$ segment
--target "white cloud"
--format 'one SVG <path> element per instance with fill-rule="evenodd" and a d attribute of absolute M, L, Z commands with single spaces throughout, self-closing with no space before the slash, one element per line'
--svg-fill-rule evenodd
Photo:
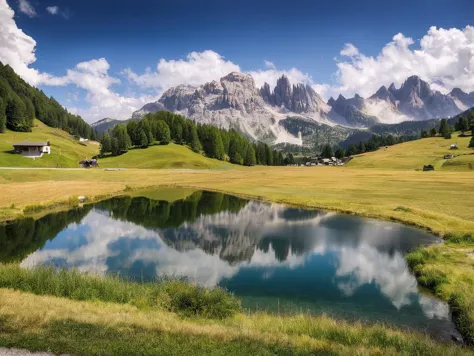
<path fill-rule="evenodd" d="M 49 6 L 47 7 L 46 8 L 46 9 L 49 13 L 53 15 L 57 15 L 59 13 L 59 9 L 58 6 Z"/>
<path fill-rule="evenodd" d="M 158 61 L 156 72 L 148 68 L 144 74 L 139 75 L 134 73 L 129 67 L 122 72 L 128 77 L 128 79 L 143 88 L 154 88 L 160 91 L 182 84 L 197 86 L 213 80 L 217 80 L 233 71 L 240 71 L 240 67 L 230 61 L 225 60 L 223 56 L 211 50 L 207 50 L 202 52 L 192 52 L 187 55 L 186 59 L 176 60 L 167 60 L 163 58 Z"/>
<path fill-rule="evenodd" d="M 263 86 L 265 82 L 269 84 L 272 89 L 275 86 L 278 79 L 283 75 L 287 76 L 291 83 L 294 84 L 299 83 L 312 84 L 313 82 L 309 74 L 302 72 L 296 68 L 293 67 L 288 70 L 269 69 L 263 70 L 257 70 L 246 72 L 254 78 L 256 86 L 259 87 Z"/>
<path fill-rule="evenodd" d="M 359 55 L 359 51 L 354 45 L 350 43 L 346 43 L 344 47 L 341 51 L 340 54 L 344 56 L 350 57 L 354 57 Z"/>
<path fill-rule="evenodd" d="M 264 60 L 264 63 L 265 67 L 269 69 L 274 69 L 272 70 L 276 69 L 276 67 L 274 63 L 270 61 Z"/>
<path fill-rule="evenodd" d="M 17 73 L 30 83 L 34 84 L 38 81 L 39 73 L 38 71 L 27 67 L 31 64 L 36 61 L 35 52 L 36 41 L 21 30 L 17 26 L 14 19 L 14 12 L 8 5 L 6 1 L 2 0 L 0 3 L 0 61 L 5 64 L 9 64 L 15 71 Z"/>
<path fill-rule="evenodd" d="M 37 16 L 37 14 L 33 6 L 26 0 L 20 0 L 18 1 L 19 5 L 19 8 L 20 12 L 21 12 L 32 18 L 33 17 Z"/>
<path fill-rule="evenodd" d="M 419 48 L 415 49 L 410 48 L 416 43 L 413 39 L 400 33 L 394 36 L 391 42 L 385 45 L 376 57 L 363 55 L 353 44 L 346 44 L 339 54 L 348 58 L 337 63 L 338 71 L 336 75 L 338 84 L 330 89 L 332 95 L 340 92 L 344 95 L 351 96 L 357 93 L 363 96 L 370 96 L 383 85 L 388 85 L 393 82 L 399 87 L 410 75 L 417 75 L 432 84 L 434 88 L 445 93 L 457 86 L 467 92 L 474 90 L 474 27 L 468 26 L 463 29 L 447 29 L 431 27 L 427 33 L 419 42 Z"/>

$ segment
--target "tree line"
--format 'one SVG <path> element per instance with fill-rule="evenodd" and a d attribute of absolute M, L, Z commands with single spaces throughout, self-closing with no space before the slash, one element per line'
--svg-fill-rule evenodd
<path fill-rule="evenodd" d="M 118 124 L 104 134 L 101 140 L 101 155 L 119 155 L 125 153 L 131 148 L 144 148 L 155 144 L 166 145 L 172 142 L 182 145 L 187 145 L 192 150 L 197 153 L 203 152 L 207 157 L 242 165 L 250 166 L 257 165 L 283 165 L 288 163 L 288 157 L 284 157 L 282 153 L 261 142 L 251 142 L 245 137 L 234 129 L 229 130 L 218 128 L 212 125 L 196 123 L 180 115 L 165 111 L 146 114 L 141 121 L 130 121 L 126 124 Z"/>
<path fill-rule="evenodd" d="M 91 139 L 95 139 L 95 131 L 81 117 L 70 113 L 64 108 L 52 97 L 48 97 L 40 90 L 31 86 L 19 77 L 9 65 L 3 65 L 0 61 L 0 133 L 5 132 L 6 128 L 15 131 L 28 132 L 32 130 L 33 124 L 33 120 L 36 118 L 48 126 L 64 130 L 71 134 L 85 138 Z"/>

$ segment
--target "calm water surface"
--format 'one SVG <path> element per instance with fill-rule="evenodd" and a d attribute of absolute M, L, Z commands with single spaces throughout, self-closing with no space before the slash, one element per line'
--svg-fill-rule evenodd
<path fill-rule="evenodd" d="M 379 321 L 409 328 L 422 330 L 438 338 L 450 339 L 452 334 L 459 335 L 455 330 L 447 304 L 418 289 L 416 279 L 409 270 L 403 256 L 408 251 L 420 245 L 439 243 L 439 239 L 425 232 L 397 224 L 370 219 L 246 200 L 218 193 L 195 192 L 182 199 L 171 202 L 140 197 L 119 197 L 65 212 L 48 215 L 38 220 L 25 219 L 0 228 L 0 261 L 20 260 L 22 266 L 51 265 L 103 274 L 121 274 L 144 282 L 163 276 L 185 277 L 206 286 L 223 286 L 242 298 L 245 307 L 284 312 L 304 311 L 352 320 L 361 319 L 370 322 Z"/>

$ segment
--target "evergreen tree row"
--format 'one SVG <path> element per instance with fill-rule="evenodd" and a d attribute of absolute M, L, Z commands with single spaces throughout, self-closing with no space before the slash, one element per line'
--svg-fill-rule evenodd
<path fill-rule="evenodd" d="M 420 138 L 417 136 L 405 136 L 383 135 L 372 135 L 370 139 L 366 141 L 362 141 L 357 145 L 353 144 L 349 145 L 347 149 L 342 156 L 348 157 L 353 155 L 362 153 L 375 151 L 382 147 L 386 146 L 390 146 L 401 143 L 415 140 Z"/>
<path fill-rule="evenodd" d="M 34 117 L 51 127 L 59 128 L 77 136 L 90 139 L 95 139 L 95 131 L 81 117 L 70 113 L 65 109 L 52 97 L 49 98 L 40 90 L 31 86 L 19 77 L 9 65 L 3 65 L 0 61 L 0 133 L 5 131 L 6 128 L 15 131 L 20 131 L 27 132 L 32 130 Z"/>
<path fill-rule="evenodd" d="M 130 147 L 145 148 L 156 143 L 163 145 L 173 142 L 177 144 L 188 145 L 193 151 L 198 153 L 202 151 L 207 157 L 222 160 L 227 160 L 235 164 L 250 166 L 258 164 L 263 165 L 283 165 L 287 163 L 282 153 L 261 142 L 252 143 L 245 137 L 233 129 L 229 130 L 220 129 L 212 125 L 204 124 L 197 124 L 193 121 L 167 111 L 160 111 L 145 115 L 141 121 L 131 121 L 126 124 L 119 124 L 102 136 L 101 143 L 101 156 L 106 154 L 119 155 L 125 153 Z"/>

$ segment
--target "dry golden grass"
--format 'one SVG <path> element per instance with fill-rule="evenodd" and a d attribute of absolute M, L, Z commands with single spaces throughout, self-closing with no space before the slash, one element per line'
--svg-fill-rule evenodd
<path fill-rule="evenodd" d="M 471 137 L 458 137 L 459 133 L 454 133 L 451 139 L 445 139 L 441 137 L 427 138 L 408 142 L 387 147 L 383 147 L 376 151 L 355 156 L 353 160 L 349 162 L 349 167 L 358 168 L 374 168 L 392 170 L 421 170 L 423 165 L 432 164 L 436 170 L 461 171 L 472 171 L 468 163 L 474 166 L 474 150 L 468 146 Z M 453 159 L 447 160 L 443 159 L 445 154 L 460 155 Z M 458 144 L 459 149 L 455 150 L 449 149 L 451 144 Z"/>
<path fill-rule="evenodd" d="M 4 219 L 13 217 L 21 213 L 21 209 L 30 204 L 47 204 L 54 201 L 67 200 L 71 197 L 81 195 L 90 196 L 122 193 L 125 187 L 138 188 L 168 185 L 213 190 L 278 202 L 339 211 L 378 218 L 391 219 L 430 229 L 441 234 L 448 232 L 474 232 L 474 190 L 472 186 L 474 175 L 469 172 L 436 172 L 393 171 L 370 169 L 355 169 L 340 167 L 254 167 L 235 170 L 216 171 L 212 170 L 140 170 L 110 171 L 94 170 L 62 171 L 24 170 L 20 171 L 0 170 L 0 211 Z M 16 209 L 9 209 L 13 203 Z"/>

